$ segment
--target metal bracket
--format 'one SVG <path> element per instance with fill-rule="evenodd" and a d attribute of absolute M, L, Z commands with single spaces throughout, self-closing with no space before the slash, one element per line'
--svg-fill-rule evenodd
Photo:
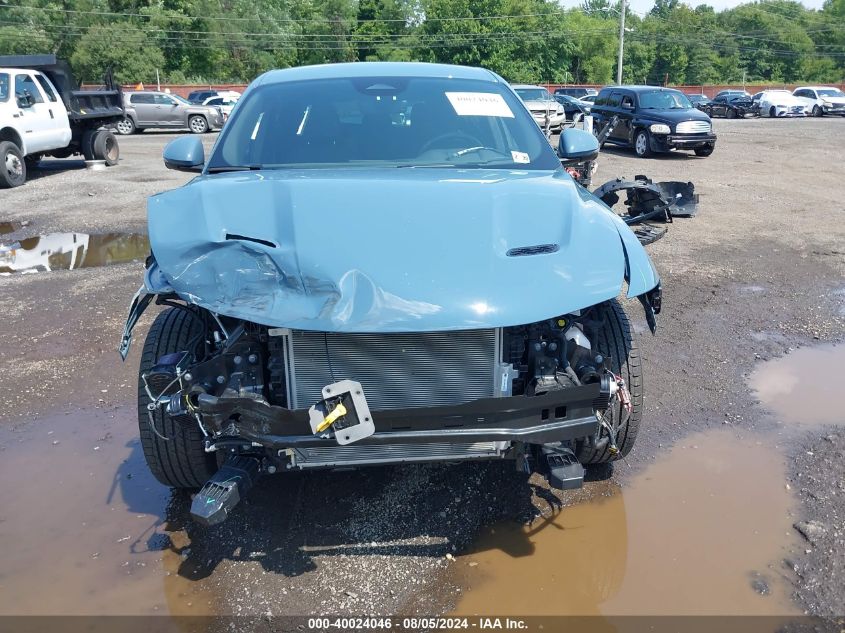
<path fill-rule="evenodd" d="M 318 430 L 326 418 L 336 406 L 341 404 L 347 409 L 347 413 L 334 422 L 325 432 L 333 431 L 335 438 L 340 445 L 350 444 L 375 434 L 375 426 L 373 422 L 371 413 L 360 383 L 352 380 L 343 380 L 326 386 L 321 390 L 325 399 L 309 408 L 309 423 L 314 434 L 320 434 Z M 330 411 L 329 404 L 335 404 Z"/>

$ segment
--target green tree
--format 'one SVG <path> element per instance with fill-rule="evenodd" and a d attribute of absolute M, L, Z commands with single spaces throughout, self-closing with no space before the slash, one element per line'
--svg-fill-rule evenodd
<path fill-rule="evenodd" d="M 161 51 L 144 31 L 133 25 L 125 24 L 100 25 L 89 28 L 76 44 L 70 61 L 79 82 L 99 82 L 107 68 L 112 67 L 116 80 L 123 83 L 150 82 L 154 80 L 156 69 L 164 67 L 164 57 Z"/>

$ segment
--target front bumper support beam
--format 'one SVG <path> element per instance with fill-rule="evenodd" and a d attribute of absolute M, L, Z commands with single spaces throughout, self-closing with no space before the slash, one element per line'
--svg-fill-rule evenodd
<path fill-rule="evenodd" d="M 553 391 L 537 396 L 516 396 L 500 398 L 486 398 L 459 405 L 373 411 L 374 434 L 357 442 L 362 445 L 383 444 L 408 444 L 444 441 L 449 442 L 518 441 L 529 443 L 546 443 L 576 439 L 593 435 L 599 430 L 594 405 L 600 394 L 600 387 L 597 383 Z M 195 406 L 207 427 L 226 431 L 218 439 L 225 440 L 233 436 L 274 449 L 338 445 L 328 433 L 314 435 L 311 430 L 307 409 L 293 410 L 268 404 L 262 397 L 245 395 L 222 396 L 200 395 Z"/>

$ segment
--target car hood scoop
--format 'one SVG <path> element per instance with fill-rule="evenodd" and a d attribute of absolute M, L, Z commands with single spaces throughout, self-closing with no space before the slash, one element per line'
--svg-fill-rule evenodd
<path fill-rule="evenodd" d="M 620 239 L 620 226 L 614 215 L 563 172 L 428 168 L 424 169 L 351 169 L 273 170 L 203 176 L 178 189 L 151 197 L 148 207 L 151 248 L 164 279 L 182 298 L 218 313 L 276 327 L 339 332 L 428 331 L 506 326 L 534 322 L 595 304 L 618 295 L 626 272 L 626 249 L 637 248 Z"/>

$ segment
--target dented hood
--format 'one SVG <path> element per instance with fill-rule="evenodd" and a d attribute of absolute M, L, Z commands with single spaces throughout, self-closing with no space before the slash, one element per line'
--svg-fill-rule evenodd
<path fill-rule="evenodd" d="M 335 332 L 426 331 L 506 326 L 529 323 L 584 308 L 618 295 L 629 266 L 639 294 L 657 284 L 657 276 L 641 247 L 624 224 L 563 172 L 430 168 L 398 169 L 288 170 L 232 173 L 198 177 L 185 186 L 150 198 L 148 208 L 151 245 L 159 270 L 151 271 L 158 291 L 169 286 L 183 298 L 218 313 L 272 326 Z"/>

